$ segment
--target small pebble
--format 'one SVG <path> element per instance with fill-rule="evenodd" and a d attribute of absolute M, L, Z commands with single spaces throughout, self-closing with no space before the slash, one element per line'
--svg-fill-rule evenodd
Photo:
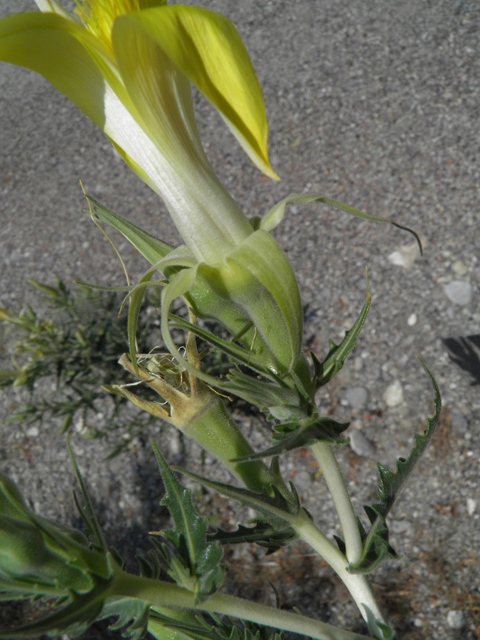
<path fill-rule="evenodd" d="M 298 490 L 303 491 L 310 489 L 312 482 L 312 478 L 311 474 L 306 471 L 300 471 L 296 473 L 293 479 L 295 486 Z"/>
<path fill-rule="evenodd" d="M 468 429 L 468 422 L 464 415 L 456 408 L 453 408 L 450 412 L 452 426 L 461 433 L 465 433 Z"/>
<path fill-rule="evenodd" d="M 444 291 L 449 300 L 455 304 L 462 306 L 466 306 L 470 304 L 472 300 L 473 296 L 473 288 L 471 284 L 467 282 L 461 281 L 454 281 L 444 286 Z"/>
<path fill-rule="evenodd" d="M 26 430 L 26 435 L 30 437 L 38 437 L 39 433 L 39 429 L 37 426 L 33 426 Z"/>
<path fill-rule="evenodd" d="M 177 433 L 173 433 L 169 439 L 169 443 L 170 454 L 173 456 L 178 456 L 182 451 L 182 444 L 179 436 Z"/>
<path fill-rule="evenodd" d="M 395 520 L 391 522 L 390 527 L 392 533 L 399 534 L 404 534 L 409 532 L 412 528 L 412 524 L 407 520 Z"/>
<path fill-rule="evenodd" d="M 394 407 L 398 406 L 402 404 L 404 399 L 403 390 L 401 383 L 397 380 L 396 380 L 390 384 L 383 395 L 383 399 L 385 403 L 388 407 Z"/>
<path fill-rule="evenodd" d="M 346 395 L 346 399 L 353 410 L 358 411 L 362 410 L 366 406 L 368 398 L 368 391 L 364 388 L 359 386 L 357 387 L 353 387 L 347 390 Z"/>
<path fill-rule="evenodd" d="M 401 247 L 397 250 L 393 252 L 388 256 L 388 260 L 393 264 L 397 266 L 400 266 L 406 269 L 410 268 L 413 264 L 418 256 L 420 255 L 418 246 L 415 242 L 413 244 L 406 246 Z"/>
<path fill-rule="evenodd" d="M 467 267 L 465 265 L 462 260 L 458 260 L 452 265 L 452 269 L 456 275 L 462 276 L 465 275 L 468 271 Z"/>
<path fill-rule="evenodd" d="M 466 621 L 464 613 L 460 610 L 450 610 L 447 615 L 447 622 L 448 626 L 452 629 L 461 630 L 465 625 Z"/>
<path fill-rule="evenodd" d="M 350 446 L 353 452 L 359 456 L 364 457 L 374 457 L 376 450 L 375 445 L 371 441 L 367 439 L 361 431 L 356 430 L 349 433 L 350 441 Z"/>
<path fill-rule="evenodd" d="M 466 505 L 467 503 L 467 513 L 470 518 L 474 513 L 476 509 L 477 504 L 476 500 L 475 500 L 471 498 L 467 498 Z"/>
<path fill-rule="evenodd" d="M 407 324 L 410 326 L 414 326 L 417 322 L 417 315 L 414 313 L 413 313 L 408 317 Z"/>

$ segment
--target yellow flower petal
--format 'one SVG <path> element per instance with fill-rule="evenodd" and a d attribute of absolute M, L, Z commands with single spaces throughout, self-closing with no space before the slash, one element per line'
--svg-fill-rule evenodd
<path fill-rule="evenodd" d="M 34 12 L 14 15 L 0 21 L 0 60 L 28 68 L 41 74 L 70 99 L 96 124 L 105 131 L 104 97 L 106 82 L 110 82 L 115 86 L 115 90 L 128 105 L 130 100 L 106 52 L 99 44 L 82 26 L 72 19 L 53 12 Z"/>
<path fill-rule="evenodd" d="M 268 176 L 278 179 L 269 162 L 267 149 L 268 127 L 262 92 L 247 51 L 234 25 L 222 15 L 197 7 L 174 5 L 150 9 L 122 16 L 115 21 L 114 29 L 124 34 L 131 30 L 133 23 L 137 23 L 149 34 L 175 64 L 204 94 L 216 107 L 241 145 L 256 165 Z"/>

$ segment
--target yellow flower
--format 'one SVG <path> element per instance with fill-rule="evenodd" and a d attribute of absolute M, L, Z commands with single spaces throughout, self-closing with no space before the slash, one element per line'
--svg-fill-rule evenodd
<path fill-rule="evenodd" d="M 54 0 L 35 0 L 41 11 L 10 16 L 0 22 L 0 60 L 27 67 L 40 73 L 69 98 L 102 129 L 131 168 L 162 197 L 184 241 L 196 259 L 211 264 L 219 264 L 231 248 L 239 244 L 252 233 L 251 224 L 217 178 L 204 153 L 195 121 L 190 82 L 194 83 L 218 110 L 234 135 L 256 165 L 270 177 L 277 178 L 270 166 L 267 151 L 267 121 L 261 89 L 247 52 L 235 27 L 226 17 L 202 8 L 178 5 L 167 6 L 166 0 L 77 0 L 77 16 L 72 16 Z"/>
<path fill-rule="evenodd" d="M 167 346 L 181 364 L 192 370 L 175 345 L 169 331 L 169 311 L 174 298 L 185 296 L 201 279 L 204 293 L 212 298 L 212 311 L 206 317 L 215 317 L 230 327 L 245 318 L 245 323 L 236 328 L 244 337 L 242 342 L 253 354 L 266 352 L 267 369 L 283 377 L 294 369 L 300 357 L 303 323 L 301 300 L 295 276 L 289 262 L 269 232 L 275 225 L 249 221 L 217 178 L 204 153 L 195 121 L 191 90 L 191 82 L 211 101 L 248 155 L 265 174 L 277 178 L 269 164 L 267 148 L 267 121 L 261 88 L 240 35 L 230 21 L 222 15 L 198 7 L 166 4 L 166 0 L 77 0 L 76 15 L 71 15 L 54 0 L 36 0 L 40 11 L 10 16 L 0 22 L 0 60 L 27 67 L 41 73 L 101 128 L 130 167 L 162 197 L 186 245 L 162 255 L 142 279 L 130 306 L 129 339 L 132 362 L 135 362 L 135 321 L 147 283 L 156 271 L 171 271 L 162 295 L 162 333 Z"/>

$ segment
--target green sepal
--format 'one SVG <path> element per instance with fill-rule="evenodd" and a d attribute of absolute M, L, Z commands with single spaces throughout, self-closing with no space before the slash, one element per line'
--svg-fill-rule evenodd
<path fill-rule="evenodd" d="M 216 491 L 221 494 L 238 501 L 244 505 L 252 508 L 261 513 L 270 524 L 276 529 L 286 529 L 300 512 L 301 507 L 298 495 L 292 482 L 290 482 L 290 492 L 285 492 L 281 493 L 275 485 L 271 486 L 272 496 L 268 493 L 266 487 L 262 493 L 257 493 L 244 488 L 239 488 L 223 483 L 211 480 L 202 476 L 182 468 L 174 467 L 174 469 L 183 474 Z M 278 460 L 274 459 L 272 463 L 272 469 L 276 470 L 278 466 Z"/>
<path fill-rule="evenodd" d="M 275 431 L 272 436 L 274 440 L 278 440 L 278 443 L 261 452 L 233 460 L 237 462 L 249 461 L 274 456 L 278 456 L 295 449 L 310 446 L 317 442 L 325 442 L 331 444 L 343 445 L 349 442 L 349 438 L 343 439 L 340 434 L 348 428 L 349 423 L 340 423 L 328 417 L 320 417 L 318 414 L 302 420 L 278 424 L 273 427 Z"/>
<path fill-rule="evenodd" d="M 181 485 L 156 446 L 152 441 L 153 448 L 165 487 L 166 493 L 160 504 L 167 506 L 175 522 L 175 529 L 162 531 L 161 535 L 174 547 L 177 555 L 173 554 L 168 545 L 159 543 L 153 538 L 152 540 L 167 562 L 169 566 L 168 572 L 178 585 L 195 593 L 195 601 L 199 604 L 220 588 L 223 578 L 223 569 L 220 564 L 223 553 L 222 546 L 218 543 L 207 542 L 207 519 L 197 514 L 191 500 L 191 491 Z"/>
<path fill-rule="evenodd" d="M 239 524 L 237 530 L 233 531 L 226 531 L 219 529 L 213 534 L 208 535 L 207 539 L 211 541 L 217 541 L 223 544 L 254 543 L 267 549 L 266 555 L 269 555 L 288 545 L 297 540 L 299 536 L 292 526 L 278 530 L 263 519 L 257 519 L 254 527 L 249 527 Z"/>
<path fill-rule="evenodd" d="M 329 351 L 325 359 L 321 363 L 313 353 L 311 354 L 314 366 L 314 385 L 315 391 L 332 380 L 342 368 L 347 357 L 356 345 L 356 341 L 364 325 L 370 309 L 371 303 L 371 296 L 368 281 L 368 273 L 367 275 L 367 298 L 358 318 L 352 327 L 346 334 L 340 345 L 336 345 L 332 340 L 329 340 Z"/>
<path fill-rule="evenodd" d="M 87 195 L 87 197 L 92 206 L 92 209 L 95 215 L 99 220 L 108 224 L 118 230 L 151 264 L 155 264 L 163 258 L 174 249 L 174 246 L 167 243 L 151 235 L 105 207 L 91 197 Z M 91 213 L 87 210 L 86 213 Z"/>
<path fill-rule="evenodd" d="M 262 358 L 251 351 L 244 348 L 234 342 L 222 339 L 209 331 L 180 317 L 170 314 L 170 318 L 174 327 L 186 330 L 216 347 L 229 356 L 229 358 L 235 362 L 241 363 L 247 366 L 261 374 L 267 376 L 271 375 L 267 368 L 263 364 Z"/>
<path fill-rule="evenodd" d="M 303 326 L 303 316 L 300 295 L 295 275 L 287 258 L 274 238 L 268 233 L 261 229 L 251 234 L 240 244 L 233 248 L 225 259 L 225 266 L 213 268 L 203 265 L 199 272 L 220 296 L 238 304 L 252 321 L 278 363 L 274 372 L 284 376 L 294 368 L 301 353 Z"/>
<path fill-rule="evenodd" d="M 152 278 L 155 272 L 151 270 L 142 277 L 130 297 L 130 303 L 128 317 L 128 338 L 130 358 L 137 376 L 138 374 L 138 367 L 136 355 L 137 351 L 137 341 L 136 336 L 137 334 L 138 320 L 141 308 L 146 291 L 146 286 Z"/>
<path fill-rule="evenodd" d="M 224 386 L 225 390 L 236 395 L 250 403 L 255 405 L 262 409 L 267 409 L 273 414 L 281 419 L 280 414 L 283 413 L 288 417 L 292 416 L 304 417 L 308 409 L 305 405 L 303 398 L 296 388 L 292 388 L 287 385 L 285 381 L 278 379 L 274 383 L 254 377 L 248 375 L 237 369 L 232 368 L 227 375 L 229 383 Z"/>
<path fill-rule="evenodd" d="M 378 490 L 381 502 L 364 507 L 371 524 L 370 530 L 364 537 L 362 557 L 354 564 L 349 565 L 348 570 L 353 573 L 366 573 L 371 571 L 385 559 L 397 559 L 398 557 L 388 541 L 389 532 L 386 522 L 386 518 L 414 469 L 425 451 L 433 436 L 440 419 L 441 405 L 441 397 L 436 381 L 424 363 L 418 358 L 430 379 L 434 392 L 435 414 L 431 419 L 427 419 L 427 430 L 422 434 L 414 434 L 415 445 L 408 458 L 398 458 L 397 467 L 394 473 L 379 463 L 378 468 L 381 482 Z"/>
<path fill-rule="evenodd" d="M 418 234 L 414 231 L 392 220 L 377 216 L 373 216 L 350 206 L 328 197 L 323 196 L 318 194 L 292 194 L 281 201 L 265 214 L 260 223 L 260 228 L 269 231 L 273 230 L 282 220 L 285 214 L 285 207 L 291 203 L 309 203 L 315 201 L 329 205 L 355 216 L 372 221 L 386 222 L 400 229 L 411 233 L 415 238 L 419 246 L 420 252 L 422 254 L 422 245 Z"/>

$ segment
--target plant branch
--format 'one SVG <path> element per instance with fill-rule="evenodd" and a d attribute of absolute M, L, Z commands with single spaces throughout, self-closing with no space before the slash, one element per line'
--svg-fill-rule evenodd
<path fill-rule="evenodd" d="M 325 536 L 310 519 L 306 513 L 302 510 L 292 525 L 301 539 L 308 543 L 335 571 L 344 583 L 354 600 L 368 626 L 370 632 L 373 637 L 383 640 L 384 635 L 376 622 L 386 622 L 370 583 L 365 575 L 349 573 L 347 569 L 348 563 L 346 558 Z"/>
<path fill-rule="evenodd" d="M 320 621 L 297 614 L 276 609 L 272 607 L 229 595 L 217 593 L 211 596 L 203 603 L 195 604 L 195 598 L 194 594 L 173 584 L 132 575 L 121 571 L 117 576 L 114 587 L 115 595 L 127 596 L 141 599 L 149 603 L 154 607 L 164 607 L 185 608 L 231 616 L 264 625 L 308 636 L 317 640 L 366 640 L 367 636 L 341 629 Z"/>
<path fill-rule="evenodd" d="M 332 496 L 333 500 L 345 538 L 346 550 L 346 556 L 349 563 L 354 564 L 361 558 L 363 550 L 363 546 L 356 516 L 342 475 L 336 458 L 331 447 L 328 443 L 318 442 L 311 447 L 326 481 L 329 490 Z"/>

